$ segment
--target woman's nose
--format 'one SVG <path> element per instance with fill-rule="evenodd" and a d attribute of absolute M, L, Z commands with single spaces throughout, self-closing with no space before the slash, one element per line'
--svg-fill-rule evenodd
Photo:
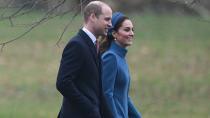
<path fill-rule="evenodd" d="M 134 32 L 132 31 L 130 31 L 130 35 L 133 36 L 134 36 Z"/>

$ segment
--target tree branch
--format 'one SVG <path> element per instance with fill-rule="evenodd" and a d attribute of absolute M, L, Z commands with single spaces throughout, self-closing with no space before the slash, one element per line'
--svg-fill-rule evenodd
<path fill-rule="evenodd" d="M 57 46 L 60 47 L 59 44 L 63 37 L 63 36 L 69 27 L 71 23 L 72 23 L 74 19 L 78 14 L 79 14 L 80 10 L 82 15 L 82 10 L 81 12 L 82 9 L 78 10 L 77 11 L 76 13 L 75 11 L 75 13 L 72 17 L 70 21 L 68 23 L 64 28 L 57 42 L 56 43 Z M 82 8 L 80 7 L 88 1 L 89 0 L 83 0 L 85 1 L 80 1 L 80 4 L 78 6 L 74 7 L 71 9 L 67 11 L 60 15 L 63 16 L 71 11 L 73 11 L 77 8 L 78 9 L 78 8 Z"/>
<path fill-rule="evenodd" d="M 55 6 L 51 9 L 47 11 L 43 17 L 37 22 L 32 23 L 30 28 L 20 35 L 13 39 L 2 43 L 0 43 L 0 45 L 2 49 L 3 51 L 3 49 L 6 45 L 7 44 L 8 44 L 17 40 L 21 38 L 27 34 L 35 28 L 45 22 L 53 18 L 58 16 L 62 16 L 66 14 L 72 12 L 70 11 L 74 11 L 74 10 L 79 8 L 89 0 L 85 0 L 81 2 L 78 6 L 76 6 L 69 10 L 61 14 L 56 14 L 53 16 L 54 11 L 66 2 L 66 0 L 64 0 L 60 2 Z M 77 10 L 74 15 L 73 15 L 71 19 L 65 27 L 59 38 L 59 39 L 56 43 L 56 44 L 59 48 L 59 44 L 62 39 L 63 36 L 70 25 L 76 16 L 79 14 L 80 10 Z M 24 5 L 21 8 L 10 16 L 8 17 L 4 17 L 8 19 L 9 19 L 11 24 L 12 24 L 12 26 L 14 25 L 12 21 L 12 18 L 19 16 L 17 15 L 22 9 Z M 21 14 L 21 15 L 25 15 L 23 14 L 25 13 Z M 35 6 L 34 4 L 33 7 Z"/>
<path fill-rule="evenodd" d="M 34 23 L 30 28 L 20 35 L 13 39 L 5 42 L 1 43 L 0 44 L 2 47 L 2 49 L 5 45 L 15 41 L 19 39 L 27 34 L 32 30 L 41 24 L 59 15 L 56 15 L 52 16 L 54 11 L 63 4 L 64 4 L 66 0 L 64 0 L 60 2 L 46 13 L 45 14 L 39 21 Z M 11 22 L 12 23 L 11 17 L 9 17 L 9 19 Z"/>
<path fill-rule="evenodd" d="M 68 23 L 64 28 L 57 42 L 56 43 L 57 46 L 60 47 L 59 44 L 63 37 L 63 36 L 73 21 L 74 19 L 78 14 L 78 13 L 77 11 Z"/>
<path fill-rule="evenodd" d="M 193 10 L 197 12 L 200 16 L 201 17 L 197 19 L 199 20 L 197 21 L 202 22 L 210 23 L 210 21 L 208 17 L 206 17 L 207 14 L 200 12 L 198 12 L 203 10 L 206 11 L 206 10 L 201 3 L 201 0 L 186 0 L 182 1 L 178 0 L 168 0 L 174 3 L 176 3 L 184 5 Z"/>
<path fill-rule="evenodd" d="M 9 8 L 10 5 L 11 7 L 11 3 L 12 5 L 15 0 L 10 0 L 12 1 L 9 1 L 7 5 L 4 7 L 2 7 L 3 10 L 1 11 L 3 11 L 1 15 L 1 18 L 3 18 L 5 13 L 6 13 L 6 10 L 5 9 Z"/>
<path fill-rule="evenodd" d="M 23 8 L 24 7 L 28 5 L 29 3 L 24 5 L 14 13 L 12 15 L 5 17 L 1 17 L 0 21 L 1 20 L 2 20 L 10 18 L 16 18 L 27 14 L 33 11 L 34 9 L 41 0 L 38 0 L 34 1 L 31 7 L 25 11 L 21 13 L 20 12 Z"/>
<path fill-rule="evenodd" d="M 1 15 L 1 19 L 0 20 L 4 20 L 9 18 L 13 18 L 14 17 L 24 9 L 28 4 L 32 3 L 33 2 L 29 1 L 25 3 L 19 7 L 18 8 L 15 12 L 10 15 L 5 17 L 4 14 L 8 11 L 4 11 Z M 10 4 L 6 6 L 9 6 L 11 4 L 13 3 L 8 3 Z M 10 7 L 6 7 L 8 8 Z"/>

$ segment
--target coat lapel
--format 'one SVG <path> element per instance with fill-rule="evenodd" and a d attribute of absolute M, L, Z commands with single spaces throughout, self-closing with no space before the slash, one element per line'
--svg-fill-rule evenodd
<path fill-rule="evenodd" d="M 82 35 L 82 40 L 84 40 L 84 43 L 85 41 L 88 46 L 92 56 L 93 56 L 95 62 L 98 68 L 99 68 L 99 60 L 97 54 L 96 49 L 91 39 L 90 38 L 84 31 L 80 29 L 79 34 L 81 37 Z"/>

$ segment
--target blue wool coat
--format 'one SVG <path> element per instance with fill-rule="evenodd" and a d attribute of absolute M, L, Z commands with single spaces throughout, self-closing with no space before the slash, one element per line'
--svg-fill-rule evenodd
<path fill-rule="evenodd" d="M 111 110 L 114 115 L 114 118 L 141 118 L 141 116 L 134 106 L 129 96 L 129 92 L 130 78 L 128 65 L 125 58 L 127 51 L 125 48 L 123 48 L 117 44 L 113 41 L 111 44 L 110 48 L 102 55 L 102 66 L 103 64 L 102 71 L 102 87 L 105 94 L 105 97 L 108 103 L 108 106 Z"/>

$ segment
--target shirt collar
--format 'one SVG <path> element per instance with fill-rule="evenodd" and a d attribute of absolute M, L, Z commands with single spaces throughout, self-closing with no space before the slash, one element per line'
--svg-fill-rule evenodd
<path fill-rule="evenodd" d="M 94 44 L 96 43 L 96 38 L 93 34 L 93 33 L 90 32 L 87 28 L 83 27 L 82 29 L 91 39 Z"/>

